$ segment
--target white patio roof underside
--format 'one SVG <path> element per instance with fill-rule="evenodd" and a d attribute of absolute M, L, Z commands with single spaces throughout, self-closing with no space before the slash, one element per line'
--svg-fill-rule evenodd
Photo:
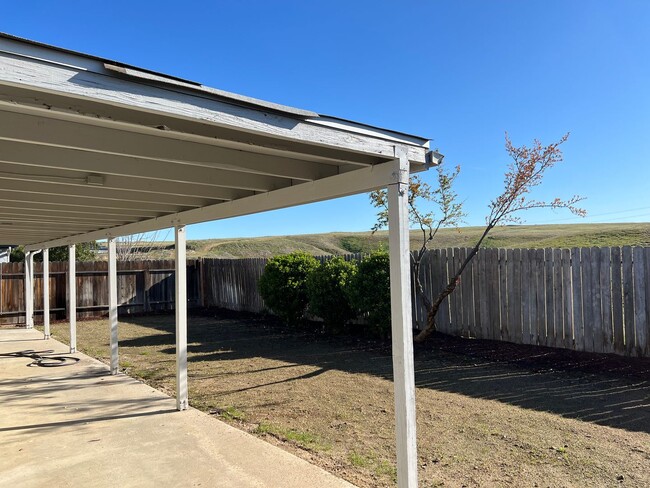
<path fill-rule="evenodd" d="M 396 180 L 390 163 L 399 152 L 407 155 L 412 172 L 423 170 L 432 157 L 426 139 L 227 93 L 184 80 L 5 35 L 0 35 L 0 244 L 22 244 L 31 250 L 243 215 L 369 191 Z"/>

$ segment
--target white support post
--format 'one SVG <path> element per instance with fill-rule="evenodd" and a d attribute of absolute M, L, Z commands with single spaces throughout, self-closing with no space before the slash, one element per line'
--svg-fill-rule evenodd
<path fill-rule="evenodd" d="M 108 238 L 108 290 L 110 341 L 111 357 L 111 374 L 115 375 L 118 374 L 119 368 L 118 341 L 118 313 L 117 290 L 117 273 L 116 250 L 116 243 L 115 238 Z"/>
<path fill-rule="evenodd" d="M 410 268 L 408 199 L 409 163 L 405 153 L 397 153 L 395 162 L 394 183 L 388 185 L 389 238 L 392 338 L 392 343 L 397 449 L 397 479 L 399 488 L 416 488 L 418 483 L 415 405 L 415 393 Z"/>
<path fill-rule="evenodd" d="M 68 293 L 70 334 L 70 353 L 74 353 L 77 351 L 76 334 L 76 247 L 74 243 L 69 246 L 69 264 L 67 289 Z"/>
<path fill-rule="evenodd" d="M 176 323 L 176 360 L 177 398 L 177 410 L 182 411 L 188 408 L 187 354 L 187 303 L 186 256 L 186 230 L 184 225 L 175 226 L 175 301 Z"/>
<path fill-rule="evenodd" d="M 45 248 L 43 251 L 43 315 L 44 335 L 44 339 L 49 339 L 51 334 L 50 329 L 50 322 L 49 281 L 49 249 Z"/>
<path fill-rule="evenodd" d="M 24 279 L 25 287 L 24 295 L 25 299 L 25 320 L 26 328 L 31 329 L 34 325 L 34 275 L 33 270 L 34 256 L 35 252 L 25 252 L 25 262 L 24 266 L 25 280 Z"/>

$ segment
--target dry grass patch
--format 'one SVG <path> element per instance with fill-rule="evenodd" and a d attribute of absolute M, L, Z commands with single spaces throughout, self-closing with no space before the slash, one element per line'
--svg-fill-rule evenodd
<path fill-rule="evenodd" d="M 607 486 L 650 487 L 650 427 L 648 362 L 617 360 L 591 355 L 565 356 L 547 349 L 439 337 L 416 352 L 419 463 L 421 486 L 475 487 L 526 486 L 602 487 Z M 225 314 L 214 317 L 190 317 L 188 333 L 190 404 L 298 455 L 362 487 L 395 486 L 392 372 L 390 348 L 385 344 L 349 339 L 330 339 L 304 332 L 291 331 L 252 316 Z M 120 365 L 129 374 L 173 395 L 175 376 L 174 325 L 172 316 L 154 316 L 120 321 Z M 108 362 L 108 329 L 106 321 L 79 322 L 78 343 L 81 350 Z M 53 325 L 55 338 L 67 341 L 67 324 Z"/>

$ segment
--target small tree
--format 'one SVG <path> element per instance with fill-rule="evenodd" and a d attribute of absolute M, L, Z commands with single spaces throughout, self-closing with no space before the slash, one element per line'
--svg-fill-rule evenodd
<path fill-rule="evenodd" d="M 168 230 L 164 237 L 160 240 L 160 231 L 122 236 L 116 239 L 116 259 L 119 261 L 127 262 L 145 259 L 152 259 L 151 254 L 154 251 L 160 249 L 158 242 L 166 240 L 170 231 Z"/>
<path fill-rule="evenodd" d="M 321 263 L 318 267 L 311 272 L 307 278 L 307 286 L 309 309 L 313 314 L 323 319 L 326 328 L 335 333 L 341 331 L 346 323 L 356 315 L 345 291 L 357 272 L 357 263 L 346 261 L 340 257 L 335 257 Z"/>
<path fill-rule="evenodd" d="M 430 298 L 425 292 L 421 280 L 420 271 L 421 263 L 430 244 L 434 239 L 441 227 L 459 226 L 465 216 L 462 205 L 453 189 L 453 184 L 460 172 L 460 166 L 456 166 L 452 172 L 446 172 L 442 166 L 437 166 L 437 187 L 433 189 L 416 175 L 411 177 L 409 184 L 409 219 L 411 226 L 417 226 L 421 232 L 421 244 L 419 250 L 411 255 L 411 263 L 415 290 L 429 311 L 432 303 Z M 388 213 L 387 192 L 384 188 L 370 193 L 371 202 L 374 206 L 380 208 L 376 223 L 372 229 L 373 233 L 388 226 Z M 421 209 L 429 203 L 433 204 L 434 208 L 438 210 L 439 214 L 434 209 L 427 212 Z"/>
<path fill-rule="evenodd" d="M 566 200 L 556 198 L 551 201 L 530 199 L 528 195 L 533 189 L 541 184 L 546 171 L 563 160 L 560 146 L 569 138 L 567 133 L 559 141 L 545 146 L 535 139 L 531 147 L 524 145 L 518 147 L 514 146 L 506 132 L 505 141 L 506 151 L 512 160 L 509 164 L 504 179 L 504 187 L 502 193 L 490 202 L 484 231 L 461 265 L 454 273 L 445 288 L 431 300 L 427 299 L 422 300 L 428 310 L 426 327 L 415 338 L 416 342 L 424 341 L 436 328 L 435 318 L 441 304 L 456 288 L 460 282 L 460 277 L 467 266 L 476 255 L 484 240 L 492 229 L 501 224 L 522 222 L 520 212 L 536 208 L 567 209 L 574 214 L 580 216 L 587 215 L 584 210 L 576 206 L 583 198 L 576 195 Z M 441 168 L 438 172 L 438 188 L 434 191 L 422 190 L 421 186 L 411 184 L 409 194 L 410 214 L 411 222 L 415 222 L 423 232 L 422 246 L 415 259 L 414 271 L 416 290 L 423 297 L 419 274 L 419 262 L 441 226 L 452 224 L 456 225 L 463 217 L 462 204 L 456 202 L 457 196 L 452 189 L 452 185 L 459 171 L 458 166 L 453 174 L 445 174 Z M 385 196 L 373 191 L 370 198 L 373 205 L 381 209 L 378 215 L 378 220 L 373 230 L 383 227 L 387 224 L 387 206 Z M 425 214 L 417 209 L 417 199 L 430 201 L 436 205 L 439 217 L 436 217 L 435 210 Z"/>
<path fill-rule="evenodd" d="M 290 254 L 275 257 L 269 260 L 259 281 L 259 287 L 261 295 L 266 304 L 273 312 L 290 325 L 297 325 L 304 316 L 308 304 L 307 287 L 307 277 L 320 263 L 312 256 L 303 252 L 295 252 Z"/>

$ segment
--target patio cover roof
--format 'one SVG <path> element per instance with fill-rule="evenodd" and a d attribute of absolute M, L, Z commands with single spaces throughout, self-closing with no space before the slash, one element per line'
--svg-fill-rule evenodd
<path fill-rule="evenodd" d="M 187 371 L 186 225 L 303 204 L 388 187 L 392 343 L 395 391 L 398 482 L 400 488 L 417 487 L 417 467 L 408 226 L 408 175 L 438 163 L 441 155 L 430 151 L 426 139 L 215 90 L 193 82 L 6 35 L 0 33 L 0 243 L 25 244 L 25 327 L 34 327 L 34 251 L 43 250 L 43 299 L 44 337 L 49 337 L 49 269 L 47 256 L 49 247 L 69 245 L 68 302 L 71 353 L 76 352 L 76 302 L 75 243 L 108 238 L 108 301 L 112 374 L 118 374 L 118 315 L 115 237 L 170 227 L 175 227 L 175 276 L 177 408 L 182 411 L 188 408 Z"/>
<path fill-rule="evenodd" d="M 358 193 L 382 187 L 395 180 L 392 162 L 398 153 L 407 155 L 412 173 L 436 163 L 436 154 L 428 150 L 428 139 L 236 95 L 162 74 L 0 33 L 0 244 L 23 244 L 30 250 L 76 243 L 249 214 Z"/>

